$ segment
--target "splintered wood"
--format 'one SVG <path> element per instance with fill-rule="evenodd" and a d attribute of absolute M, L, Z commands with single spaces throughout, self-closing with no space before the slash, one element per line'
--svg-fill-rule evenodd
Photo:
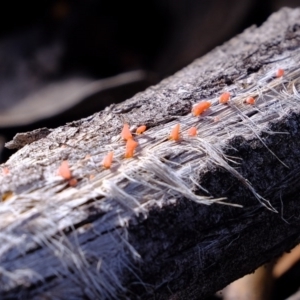
<path fill-rule="evenodd" d="M 204 298 L 299 243 L 299 220 L 300 206 L 298 177 L 300 168 L 299 154 L 300 144 L 300 27 L 296 25 L 300 17 L 300 10 L 282 9 L 259 28 L 252 27 L 171 77 L 124 102 L 110 107 L 89 117 L 52 130 L 42 130 L 46 134 L 36 136 L 29 133 L 19 135 L 8 146 L 22 148 L 1 167 L 0 190 L 3 200 L 0 205 L 1 300 L 21 296 L 27 299 L 38 297 L 69 299 L 124 299 L 195 299 Z"/>

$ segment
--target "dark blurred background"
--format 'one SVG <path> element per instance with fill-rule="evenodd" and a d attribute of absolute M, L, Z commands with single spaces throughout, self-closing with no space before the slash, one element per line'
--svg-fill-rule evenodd
<path fill-rule="evenodd" d="M 0 16 L 0 162 L 5 162 L 14 151 L 3 148 L 5 141 L 11 140 L 16 133 L 32 130 L 44 126 L 53 128 L 94 113 L 113 103 L 121 102 L 180 69 L 218 45 L 226 41 L 253 24 L 259 25 L 266 20 L 271 13 L 284 6 L 295 7 L 300 5 L 300 0 L 146 0 L 64 0 L 28 1 L 6 1 L 1 3 Z M 276 282 L 274 300 L 284 299 L 299 287 L 299 263 Z"/>

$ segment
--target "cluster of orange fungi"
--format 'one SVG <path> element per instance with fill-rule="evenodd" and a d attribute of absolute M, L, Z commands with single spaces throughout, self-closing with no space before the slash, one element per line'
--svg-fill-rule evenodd
<path fill-rule="evenodd" d="M 128 124 L 125 123 L 122 130 L 121 134 L 121 138 L 126 142 L 124 158 L 132 158 L 139 143 L 135 141 L 131 132 Z M 67 180 L 70 186 L 77 186 L 77 179 L 73 177 L 67 160 L 64 160 L 61 164 L 58 170 L 58 175 Z M 207 101 L 201 101 L 195 105 L 192 109 L 192 115 L 198 117 L 211 107 L 211 102 Z M 102 166 L 106 169 L 111 168 L 113 160 L 114 155 L 114 151 L 110 151 L 104 158 L 102 162 Z M 176 124 L 170 132 L 169 139 L 175 141 L 180 141 L 180 124 Z M 226 104 L 230 101 L 231 97 L 231 93 L 227 91 L 222 93 L 219 97 L 219 104 Z M 192 127 L 187 130 L 188 136 L 193 137 L 197 136 L 197 127 Z M 142 134 L 146 131 L 147 127 L 144 125 L 140 125 L 136 130 L 135 134 L 138 135 Z M 278 68 L 274 75 L 277 79 L 284 75 L 284 69 Z M 255 99 L 250 96 L 244 100 L 244 103 L 251 105 L 255 105 Z M 7 175 L 10 171 L 6 166 L 2 170 L 3 175 Z M 218 115 L 214 120 L 219 121 Z"/>

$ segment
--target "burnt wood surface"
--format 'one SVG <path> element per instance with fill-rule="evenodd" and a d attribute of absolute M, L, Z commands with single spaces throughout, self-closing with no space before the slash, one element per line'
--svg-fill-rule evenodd
<path fill-rule="evenodd" d="M 3 200 L 0 206 L 0 299 L 202 299 L 290 249 L 300 241 L 300 110 L 299 60 L 300 56 L 300 9 L 284 9 L 271 16 L 260 28 L 252 27 L 169 78 L 124 102 L 110 107 L 89 117 L 55 129 L 47 129 L 19 135 L 6 146 L 19 149 L 1 168 L 5 170 L 0 176 L 0 190 Z M 119 134 L 125 122 L 130 124 L 131 128 L 144 124 L 149 128 L 143 135 L 134 137 L 139 146 L 133 159 L 123 159 L 125 144 Z M 58 166 L 67 159 L 78 184 L 73 188 L 57 174 Z M 192 105 L 203 99 L 211 101 L 212 107 L 198 118 L 191 115 Z M 113 149 L 115 157 L 111 170 L 101 168 L 102 158 Z M 169 133 L 176 123 L 181 123 L 181 140 L 177 142 L 168 140 Z M 218 97 L 222 91 L 230 91 L 232 96 L 229 105 L 218 104 Z M 188 137 L 185 131 L 192 126 L 198 126 L 198 137 Z M 257 102 L 254 106 L 243 103 L 248 96 L 254 96 Z M 282 79 L 274 76 L 278 67 L 286 70 Z"/>

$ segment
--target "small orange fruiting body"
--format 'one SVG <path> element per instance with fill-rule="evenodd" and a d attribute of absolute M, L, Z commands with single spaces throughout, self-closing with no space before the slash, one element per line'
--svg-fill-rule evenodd
<path fill-rule="evenodd" d="M 192 112 L 194 116 L 198 116 L 208 109 L 211 105 L 211 103 L 207 101 L 203 101 L 197 104 L 192 108 Z"/>
<path fill-rule="evenodd" d="M 10 173 L 9 169 L 6 167 L 5 166 L 2 170 L 3 175 L 6 175 Z"/>
<path fill-rule="evenodd" d="M 197 128 L 195 127 L 190 127 L 192 128 L 188 129 L 188 135 L 191 136 L 196 136 L 197 134 Z"/>
<path fill-rule="evenodd" d="M 229 92 L 225 92 L 221 94 L 219 98 L 219 103 L 224 104 L 228 103 L 228 100 L 229 102 L 231 96 Z"/>
<path fill-rule="evenodd" d="M 109 152 L 104 158 L 102 164 L 104 168 L 109 169 L 111 166 L 113 159 L 113 154 L 114 154 L 113 152 Z"/>
<path fill-rule="evenodd" d="M 141 125 L 143 126 L 139 126 L 136 130 L 136 134 L 141 134 L 147 129 L 145 125 Z"/>
<path fill-rule="evenodd" d="M 283 76 L 284 74 L 284 70 L 280 68 L 276 71 L 276 75 L 274 75 L 278 78 Z"/>
<path fill-rule="evenodd" d="M 135 150 L 138 144 L 137 142 L 132 139 L 128 139 L 126 145 L 125 158 L 129 158 L 133 157 Z"/>
<path fill-rule="evenodd" d="M 247 104 L 254 105 L 255 103 L 255 99 L 252 97 L 248 97 L 245 101 Z"/>
<path fill-rule="evenodd" d="M 72 177 L 68 162 L 67 160 L 64 160 L 61 164 L 58 170 L 58 174 L 65 179 L 69 180 Z"/>
<path fill-rule="evenodd" d="M 180 124 L 176 124 L 172 130 L 169 137 L 170 140 L 178 141 L 180 138 Z"/>
<path fill-rule="evenodd" d="M 129 128 L 129 125 L 125 123 L 122 130 L 121 135 L 121 136 L 123 140 L 127 140 L 132 138 L 132 135 Z"/>
<path fill-rule="evenodd" d="M 71 178 L 68 183 L 69 183 L 70 186 L 75 187 L 76 186 L 78 182 L 76 178 Z"/>

